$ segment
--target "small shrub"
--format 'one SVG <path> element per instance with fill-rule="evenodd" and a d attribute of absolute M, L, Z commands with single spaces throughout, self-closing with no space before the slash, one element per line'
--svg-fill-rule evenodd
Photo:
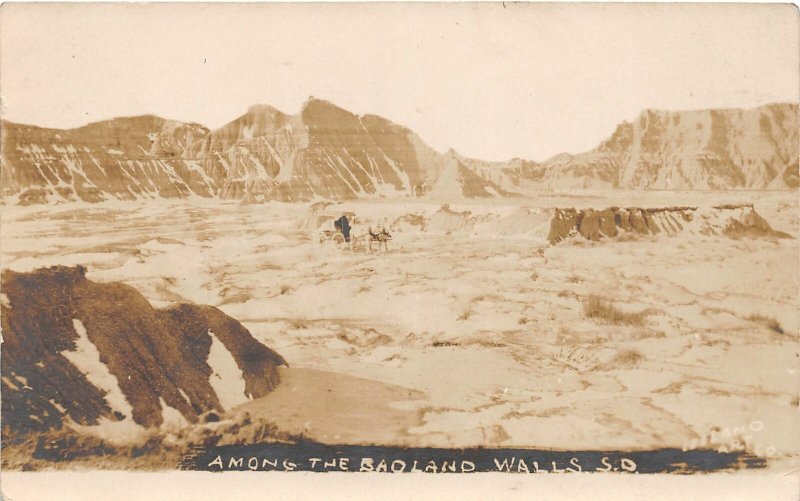
<path fill-rule="evenodd" d="M 307 329 L 308 328 L 308 324 L 306 320 L 298 318 L 294 318 L 294 319 L 287 320 L 288 323 L 292 329 L 297 330 Z"/>
<path fill-rule="evenodd" d="M 583 304 L 584 313 L 587 318 L 603 321 L 616 325 L 644 326 L 647 315 L 647 311 L 633 313 L 629 313 L 619 310 L 610 302 L 596 295 L 590 295 L 585 300 Z"/>
<path fill-rule="evenodd" d="M 778 334 L 785 334 L 784 330 L 780 323 L 774 318 L 759 314 L 753 314 L 746 317 L 746 320 L 764 325 L 774 332 Z"/>
<path fill-rule="evenodd" d="M 637 365 L 642 362 L 645 358 L 639 351 L 632 349 L 625 349 L 617 353 L 612 360 L 612 363 L 617 366 L 626 367 L 632 367 Z"/>
<path fill-rule="evenodd" d="M 82 435 L 67 429 L 47 432 L 38 436 L 35 448 L 32 455 L 33 459 L 38 459 L 50 461 L 69 461 L 88 456 L 103 456 L 115 453 L 115 447 L 98 438 L 87 435 Z"/>
<path fill-rule="evenodd" d="M 432 344 L 433 347 L 448 347 L 459 346 L 461 345 L 457 342 L 447 341 L 434 341 Z"/>
<path fill-rule="evenodd" d="M 615 370 L 626 370 L 634 368 L 640 365 L 646 359 L 644 355 L 637 350 L 628 348 L 619 350 L 610 360 L 595 366 L 596 370 L 612 371 Z"/>

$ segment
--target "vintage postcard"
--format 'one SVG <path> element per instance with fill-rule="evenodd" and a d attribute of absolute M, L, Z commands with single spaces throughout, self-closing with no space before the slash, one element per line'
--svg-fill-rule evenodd
<path fill-rule="evenodd" d="M 2 97 L 0 244 L 2 490 L 9 499 L 85 499 L 93 487 L 116 485 L 108 499 L 185 499 L 129 473 L 167 474 L 191 487 L 237 481 L 242 493 L 257 486 L 294 486 L 277 497 L 300 498 L 302 485 L 326 482 L 322 498 L 353 498 L 335 486 L 399 486 L 393 492 L 435 481 L 454 498 L 529 496 L 537 489 L 560 481 L 550 498 L 567 497 L 567 483 L 658 480 L 651 497 L 701 495 L 683 484 L 708 487 L 701 497 L 759 498 L 752 486 L 766 481 L 774 499 L 797 497 L 800 446 L 798 391 L 798 295 L 800 263 L 798 116 L 800 84 L 797 7 L 777 4 L 529 4 L 481 3 L 132 4 L 4 4 L 0 10 L 0 93 Z M 437 497 L 446 491 L 416 490 L 403 497 Z M 723 475 L 728 480 L 718 489 L 706 483 Z M 519 481 L 512 493 L 498 486 Z"/>

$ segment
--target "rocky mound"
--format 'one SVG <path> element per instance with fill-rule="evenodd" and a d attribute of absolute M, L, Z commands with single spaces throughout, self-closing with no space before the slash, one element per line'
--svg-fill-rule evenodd
<path fill-rule="evenodd" d="M 412 232 L 425 231 L 428 224 L 428 220 L 423 213 L 409 213 L 396 218 L 390 225 L 389 227 L 391 231 Z"/>
<path fill-rule="evenodd" d="M 66 426 L 76 427 L 102 425 L 119 431 L 161 426 L 168 421 L 196 422 L 199 415 L 211 410 L 224 411 L 249 399 L 261 397 L 272 390 L 279 382 L 278 366 L 286 363 L 282 357 L 254 339 L 240 323 L 213 307 L 185 303 L 157 310 L 135 289 L 120 283 L 95 283 L 85 278 L 85 268 L 57 266 L 28 273 L 5 271 L 2 275 L 2 422 L 3 440 L 22 439 L 26 434 Z"/>
<path fill-rule="evenodd" d="M 478 219 L 469 211 L 459 212 L 452 210 L 448 204 L 443 204 L 439 210 L 430 217 L 427 227 L 432 230 L 441 232 L 462 231 L 470 231 L 475 225 Z"/>
<path fill-rule="evenodd" d="M 774 230 L 755 210 L 752 205 L 726 205 L 707 208 L 685 207 L 651 208 L 609 208 L 604 210 L 584 209 L 555 209 L 550 225 L 548 240 L 552 245 L 572 235 L 579 235 L 589 240 L 595 241 L 604 238 L 613 238 L 625 233 L 644 235 L 653 235 L 661 233 L 672 235 L 682 232 L 705 235 L 723 235 L 731 237 L 743 236 L 784 238 L 791 237 L 786 233 Z"/>
<path fill-rule="evenodd" d="M 326 224 L 333 226 L 332 222 L 334 218 L 331 214 L 325 212 L 333 203 L 321 201 L 312 204 L 308 207 L 306 215 L 298 221 L 298 229 L 307 230 L 312 230 L 316 231 Z"/>
<path fill-rule="evenodd" d="M 482 229 L 487 235 L 494 236 L 501 236 L 524 237 L 541 239 L 546 238 L 552 216 L 552 211 L 548 209 L 525 207 L 520 207 L 512 214 L 486 223 Z"/>

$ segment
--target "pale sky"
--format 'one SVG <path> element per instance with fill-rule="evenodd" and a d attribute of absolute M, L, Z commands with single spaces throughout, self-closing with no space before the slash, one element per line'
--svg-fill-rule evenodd
<path fill-rule="evenodd" d="M 43 126 L 67 128 L 118 116 L 151 114 L 218 127 L 244 113 L 251 104 L 264 103 L 295 114 L 309 95 L 326 99 L 357 114 L 374 113 L 411 128 L 440 152 L 452 147 L 464 155 L 490 160 L 505 160 L 515 157 L 543 160 L 562 151 L 574 153 L 593 148 L 623 120 L 633 120 L 645 108 L 680 110 L 716 107 L 752 107 L 771 102 L 800 101 L 798 12 L 792 5 L 654 4 L 601 5 L 423 4 L 53 5 L 3 5 L 0 11 L 0 92 L 4 119 Z"/>

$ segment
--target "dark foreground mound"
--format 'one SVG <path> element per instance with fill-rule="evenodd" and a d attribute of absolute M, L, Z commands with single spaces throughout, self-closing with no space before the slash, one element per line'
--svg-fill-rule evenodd
<path fill-rule="evenodd" d="M 239 322 L 213 307 L 185 303 L 157 310 L 135 289 L 120 283 L 95 283 L 85 278 L 85 268 L 57 266 L 28 273 L 5 271 L 2 275 L 2 420 L 3 440 L 17 440 L 29 433 L 60 427 L 66 422 L 87 425 L 120 421 L 144 427 L 157 427 L 178 413 L 188 422 L 196 422 L 199 415 L 211 410 L 224 411 L 223 403 L 260 397 L 271 391 L 279 382 L 277 367 L 286 363 L 282 357 L 256 340 Z M 233 395 L 221 389 L 240 388 L 242 395 Z"/>

